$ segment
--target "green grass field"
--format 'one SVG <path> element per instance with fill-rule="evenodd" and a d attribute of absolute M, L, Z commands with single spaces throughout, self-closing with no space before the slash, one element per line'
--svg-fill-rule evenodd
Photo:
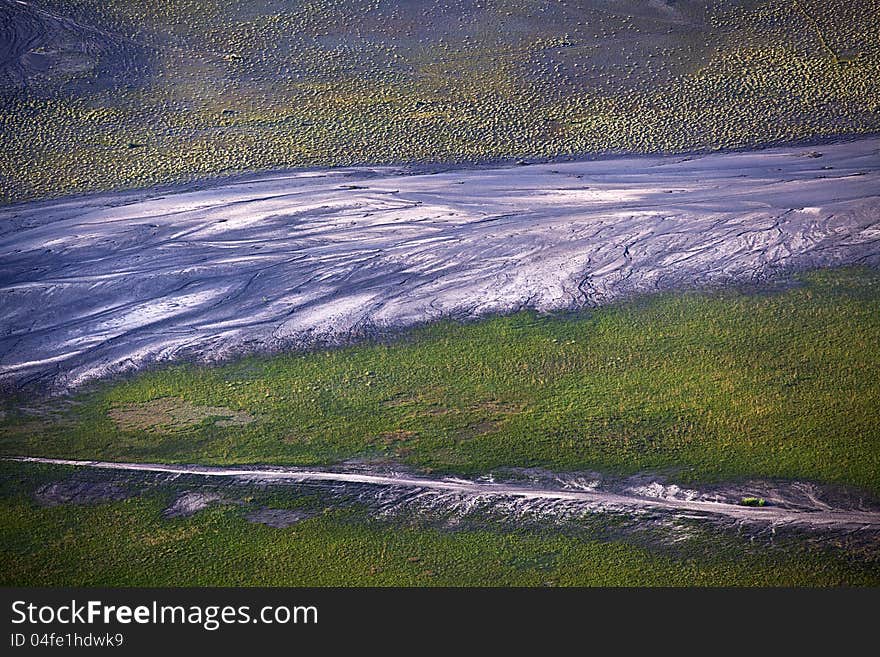
<path fill-rule="evenodd" d="M 0 454 L 118 460 L 214 463 L 328 464 L 352 458 L 403 462 L 428 471 L 478 473 L 513 466 L 538 466 L 555 470 L 596 469 L 617 474 L 653 469 L 687 482 L 740 479 L 745 477 L 794 478 L 851 485 L 878 494 L 880 488 L 880 275 L 876 270 L 850 269 L 809 273 L 797 284 L 776 289 L 670 294 L 636 300 L 576 315 L 545 318 L 528 312 L 466 325 L 445 322 L 424 327 L 392 341 L 302 354 L 248 358 L 215 368 L 183 365 L 162 368 L 79 395 L 52 414 L 36 415 L 9 399 L 0 433 Z"/>

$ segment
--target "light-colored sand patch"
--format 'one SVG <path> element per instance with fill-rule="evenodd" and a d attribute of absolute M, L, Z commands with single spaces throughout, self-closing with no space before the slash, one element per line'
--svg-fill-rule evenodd
<path fill-rule="evenodd" d="M 190 491 L 182 494 L 176 498 L 172 504 L 163 511 L 163 517 L 167 518 L 184 517 L 188 517 L 216 503 L 222 501 L 222 496 L 216 493 L 194 492 Z"/>

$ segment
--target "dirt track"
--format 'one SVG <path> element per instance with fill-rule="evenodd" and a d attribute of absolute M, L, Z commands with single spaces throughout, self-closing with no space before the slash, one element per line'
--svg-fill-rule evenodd
<path fill-rule="evenodd" d="M 529 307 L 543 311 L 601 304 L 636 293 L 762 280 L 782 272 L 820 266 L 880 262 L 880 138 L 833 145 L 687 157 L 646 157 L 417 173 L 384 168 L 334 169 L 283 173 L 209 184 L 201 188 L 112 193 L 0 208 L 0 382 L 17 387 L 32 382 L 60 389 L 158 361 L 186 358 L 210 361 L 241 353 L 341 342 L 446 316 L 475 317 Z"/>
<path fill-rule="evenodd" d="M 645 510 L 659 510 L 699 517 L 718 517 L 741 522 L 753 522 L 815 530 L 874 531 L 880 529 L 880 511 L 851 508 L 835 508 L 818 501 L 811 508 L 775 506 L 755 507 L 722 501 L 709 501 L 704 494 L 699 500 L 673 494 L 650 496 L 632 491 L 613 492 L 596 488 L 588 489 L 573 487 L 537 487 L 516 483 L 499 483 L 451 478 L 438 479 L 413 476 L 363 472 L 345 472 L 282 468 L 241 467 L 237 468 L 139 463 L 122 463 L 42 458 L 21 457 L 6 460 L 34 463 L 93 468 L 116 471 L 158 473 L 226 478 L 265 483 L 325 482 L 329 484 L 364 485 L 393 489 L 398 492 L 390 498 L 391 506 L 413 503 L 413 495 L 437 493 L 449 495 L 439 503 L 449 506 L 471 507 L 477 499 L 511 499 L 539 505 L 546 503 L 572 503 L 594 512 L 637 512 Z M 429 503 L 438 507 L 438 500 Z"/>

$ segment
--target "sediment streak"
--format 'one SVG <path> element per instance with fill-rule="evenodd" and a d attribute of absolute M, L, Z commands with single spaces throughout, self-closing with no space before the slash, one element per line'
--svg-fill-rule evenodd
<path fill-rule="evenodd" d="M 836 509 L 824 504 L 818 504 L 813 508 L 787 508 L 779 506 L 754 507 L 726 502 L 674 497 L 652 497 L 596 489 L 592 490 L 538 487 L 515 483 L 493 483 L 454 478 L 430 478 L 407 475 L 275 467 L 231 467 L 114 462 L 28 457 L 13 457 L 5 460 L 33 463 L 91 468 L 106 470 L 234 479 L 262 483 L 315 483 L 362 485 L 392 488 L 402 492 L 396 497 L 405 499 L 408 494 L 422 492 L 450 493 L 458 499 L 450 504 L 460 504 L 462 498 L 486 498 L 581 504 L 584 510 L 596 512 L 633 512 L 651 510 L 693 514 L 704 517 L 719 517 L 737 521 L 793 526 L 816 530 L 880 530 L 880 512 L 858 509 Z"/>

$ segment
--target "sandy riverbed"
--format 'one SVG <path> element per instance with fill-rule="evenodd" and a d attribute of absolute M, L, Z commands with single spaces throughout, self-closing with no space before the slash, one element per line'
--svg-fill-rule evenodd
<path fill-rule="evenodd" d="M 543 311 L 600 304 L 637 293 L 765 279 L 783 272 L 819 266 L 880 263 L 880 138 L 831 145 L 699 156 L 641 157 L 418 173 L 390 168 L 332 169 L 271 174 L 180 189 L 111 193 L 0 207 L 0 380 L 14 386 L 35 381 L 61 389 L 158 361 L 190 357 L 210 361 L 240 353 L 302 347 L 321 342 L 344 342 L 369 334 L 447 316 L 467 318 L 528 307 Z"/>

